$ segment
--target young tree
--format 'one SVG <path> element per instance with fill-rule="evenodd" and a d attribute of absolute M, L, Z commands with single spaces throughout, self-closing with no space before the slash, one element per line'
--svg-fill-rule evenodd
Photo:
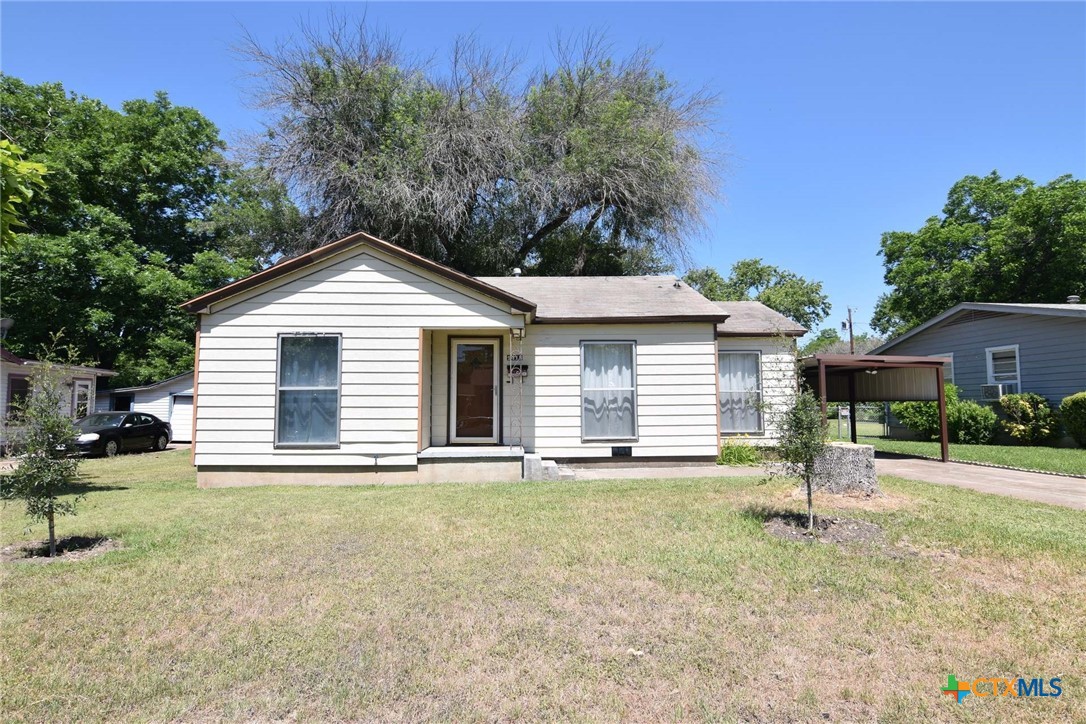
<path fill-rule="evenodd" d="M 50 558 L 56 556 L 55 517 L 74 513 L 86 485 L 78 476 L 79 458 L 74 447 L 78 433 L 70 417 L 65 413 L 71 393 L 66 376 L 55 361 L 55 354 L 49 353 L 30 377 L 30 394 L 16 409 L 17 423 L 14 429 L 16 451 L 19 456 L 19 465 L 8 475 L 0 478 L 0 495 L 6 500 L 21 500 L 25 502 L 27 515 L 35 522 L 47 521 L 48 526 Z"/>
<path fill-rule="evenodd" d="M 763 263 L 761 259 L 744 259 L 733 264 L 729 278 L 724 278 L 715 269 L 708 267 L 692 270 L 684 276 L 684 281 L 712 301 L 741 301 L 756 300 L 788 317 L 807 329 L 811 329 L 828 316 L 831 308 L 827 295 L 823 293 L 821 282 L 810 281 L 790 271 Z"/>
<path fill-rule="evenodd" d="M 1064 175 L 1041 187 L 1023 176 L 1005 180 L 994 171 L 986 177 L 966 176 L 950 189 L 942 216 L 932 216 L 917 232 L 887 232 L 882 235 L 880 254 L 885 268 L 885 282 L 893 289 L 878 300 L 871 327 L 888 335 L 898 335 L 963 301 L 1062 303 L 1070 294 L 1082 294 L 1086 276 L 1086 182 Z"/>
<path fill-rule="evenodd" d="M 685 94 L 654 65 L 651 51 L 639 50 L 624 58 L 614 58 L 602 37 L 589 35 L 574 43 L 557 43 L 550 66 L 521 73 L 516 64 L 466 39 L 455 43 L 446 64 L 413 61 L 394 42 L 367 26 L 332 17 L 324 31 L 304 27 L 301 41 L 266 47 L 249 38 L 241 50 L 259 78 L 258 103 L 275 118 L 264 137 L 254 142 L 255 157 L 286 185 L 302 193 L 316 214 L 305 248 L 360 229 L 472 274 L 505 274 L 516 265 L 531 272 L 542 263 L 550 273 L 585 274 L 597 269 L 638 269 L 638 254 L 681 260 L 691 235 L 701 229 L 703 211 L 717 189 L 716 157 L 710 144 L 713 98 L 703 93 Z M 632 257 L 612 263 L 612 255 Z"/>
<path fill-rule="evenodd" d="M 814 526 L 813 505 L 813 488 L 812 484 L 815 468 L 815 463 L 825 450 L 827 435 L 826 422 L 822 414 L 820 401 L 811 391 L 804 389 L 797 394 L 794 404 L 779 414 L 777 422 L 779 433 L 778 453 L 783 463 L 784 473 L 803 479 L 806 489 L 808 513 L 807 531 L 812 531 Z"/>

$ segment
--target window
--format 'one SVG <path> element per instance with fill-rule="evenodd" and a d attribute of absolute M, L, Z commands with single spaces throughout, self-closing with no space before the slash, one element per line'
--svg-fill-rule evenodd
<path fill-rule="evenodd" d="M 29 378 L 25 376 L 8 375 L 8 388 L 7 411 L 8 417 L 15 419 L 20 416 L 22 407 L 25 403 L 29 395 Z"/>
<path fill-rule="evenodd" d="M 939 353 L 928 356 L 939 358 L 949 358 L 950 362 L 944 365 L 944 383 L 954 384 L 954 357 L 953 353 Z"/>
<path fill-rule="evenodd" d="M 112 400 L 112 404 L 111 409 L 115 411 L 131 411 L 134 400 L 134 395 L 128 394 L 123 395 L 115 395 Z"/>
<path fill-rule="evenodd" d="M 763 433 L 763 419 L 761 407 L 762 396 L 759 352 L 719 352 L 718 359 L 720 424 L 722 433 Z"/>
<path fill-rule="evenodd" d="M 1018 353 L 1018 344 L 1009 346 L 986 348 L 988 379 L 989 384 L 1015 385 L 1015 391 L 1017 391 L 1020 381 Z"/>
<path fill-rule="evenodd" d="M 635 347 L 634 342 L 582 342 L 582 440 L 633 440 L 637 437 Z"/>
<path fill-rule="evenodd" d="M 310 447 L 318 446 L 335 447 L 339 445 L 340 369 L 341 335 L 315 334 L 280 335 L 277 378 L 277 404 L 275 442 L 277 446 Z"/>

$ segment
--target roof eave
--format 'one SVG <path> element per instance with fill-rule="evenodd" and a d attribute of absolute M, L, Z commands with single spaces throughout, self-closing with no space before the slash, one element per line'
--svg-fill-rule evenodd
<path fill-rule="evenodd" d="M 636 324 L 685 322 L 690 323 L 711 323 L 718 324 L 724 321 L 722 315 L 714 314 L 704 315 L 669 315 L 647 316 L 595 316 L 573 317 L 536 317 L 532 323 L 543 325 L 550 324 L 554 325 L 561 324 L 575 325 L 580 324 Z"/>

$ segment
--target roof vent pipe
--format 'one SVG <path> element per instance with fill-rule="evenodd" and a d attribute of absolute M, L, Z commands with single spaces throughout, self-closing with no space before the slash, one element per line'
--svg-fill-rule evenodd
<path fill-rule="evenodd" d="M 1080 304 L 1080 297 L 1077 295 L 1071 295 L 1067 297 L 1067 304 Z"/>
<path fill-rule="evenodd" d="M 523 274 L 521 268 L 517 267 L 512 270 L 512 276 L 515 277 L 519 277 Z"/>

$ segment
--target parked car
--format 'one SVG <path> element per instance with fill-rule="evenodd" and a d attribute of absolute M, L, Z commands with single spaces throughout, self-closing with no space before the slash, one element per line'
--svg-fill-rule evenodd
<path fill-rule="evenodd" d="M 76 442 L 77 448 L 81 454 L 99 454 L 111 457 L 121 452 L 140 450 L 164 450 L 172 439 L 172 429 L 169 423 L 161 420 L 153 415 L 137 412 L 111 412 L 91 414 L 74 422 L 80 434 Z"/>

